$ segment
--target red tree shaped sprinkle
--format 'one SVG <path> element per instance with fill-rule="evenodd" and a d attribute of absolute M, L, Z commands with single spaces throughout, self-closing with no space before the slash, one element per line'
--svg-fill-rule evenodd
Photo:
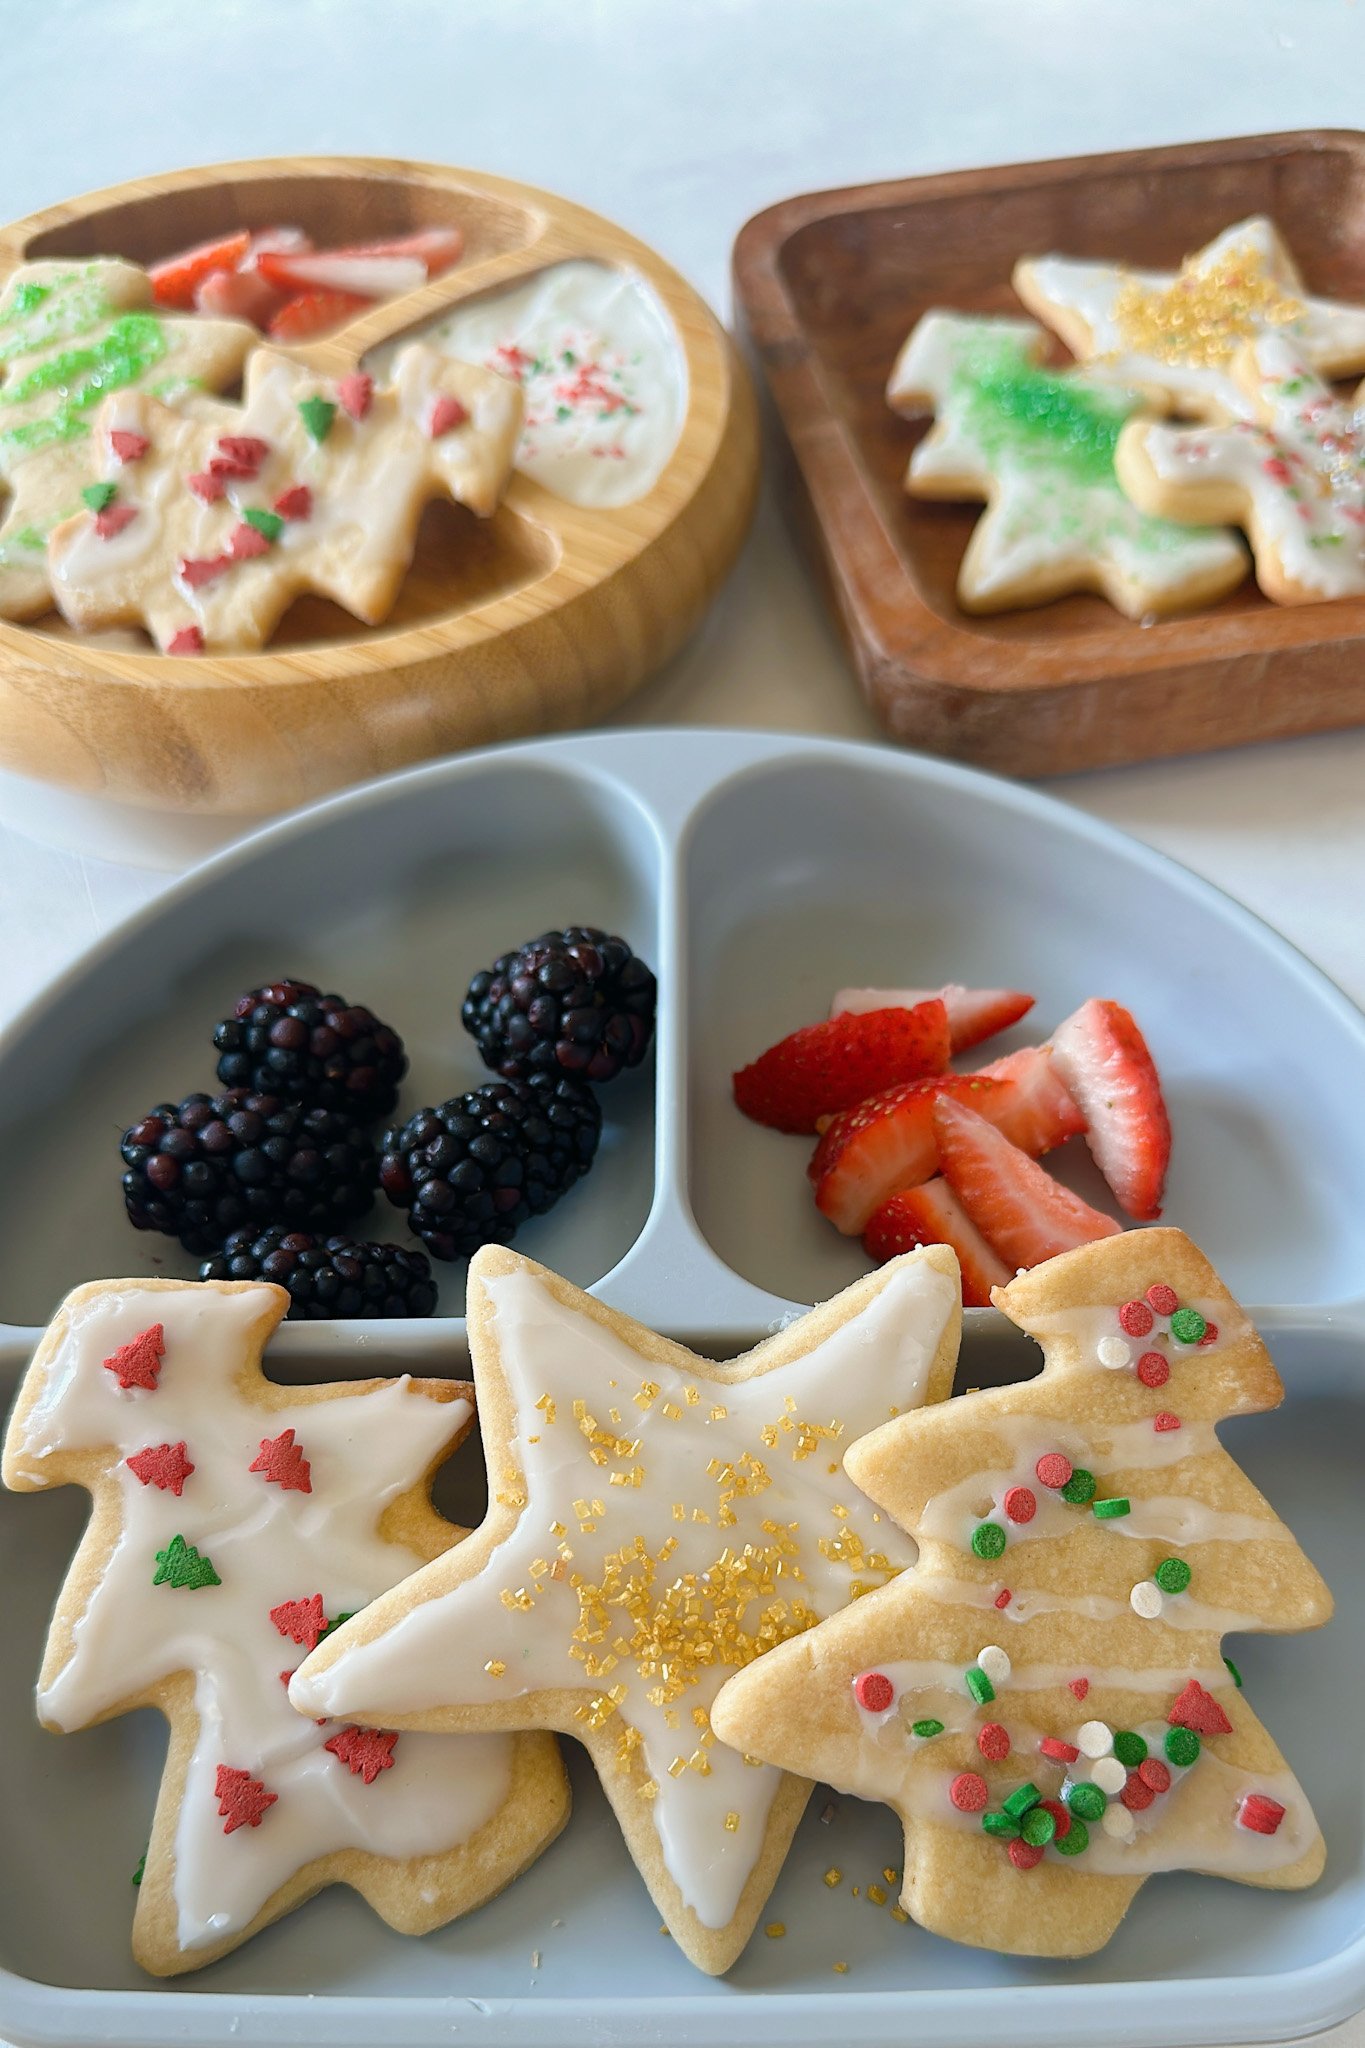
<path fill-rule="evenodd" d="M 392 1767 L 395 1761 L 393 1751 L 399 1738 L 398 1732 L 352 1726 L 346 1727 L 323 1745 L 350 1769 L 352 1774 L 361 1775 L 366 1785 L 371 1785 L 381 1772 Z"/>
<path fill-rule="evenodd" d="M 186 1455 L 186 1443 L 182 1441 L 174 1445 L 167 1443 L 147 1447 L 125 1459 L 127 1465 L 144 1485 L 152 1484 L 163 1490 L 170 1490 L 177 1498 L 181 1496 L 186 1478 L 197 1469 Z"/>
<path fill-rule="evenodd" d="M 158 1323 L 149 1327 L 103 1361 L 104 1368 L 116 1374 L 121 1390 L 136 1388 L 155 1390 L 158 1384 L 161 1362 L 165 1349 L 163 1326 Z"/>
<path fill-rule="evenodd" d="M 328 1626 L 321 1594 L 315 1594 L 306 1599 L 286 1601 L 270 1610 L 270 1618 L 280 1634 L 307 1648 L 311 1653 Z"/>
<path fill-rule="evenodd" d="M 265 1811 L 277 1801 L 278 1795 L 268 1790 L 261 1781 L 253 1779 L 248 1771 L 219 1764 L 217 1771 L 215 1790 L 219 1813 L 225 1823 L 223 1832 L 228 1835 L 242 1826 L 259 1827 Z"/>
<path fill-rule="evenodd" d="M 261 1439 L 259 1455 L 248 1468 L 253 1473 L 263 1473 L 267 1481 L 277 1483 L 284 1489 L 311 1492 L 311 1466 L 295 1442 L 295 1430 L 291 1427 L 275 1438 Z"/>

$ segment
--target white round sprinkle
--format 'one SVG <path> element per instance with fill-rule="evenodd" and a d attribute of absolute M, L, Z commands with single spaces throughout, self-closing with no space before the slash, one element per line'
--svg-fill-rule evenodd
<path fill-rule="evenodd" d="M 1012 1668 L 1010 1658 L 1003 1648 L 995 1645 L 987 1645 L 978 1652 L 977 1664 L 994 1686 L 1001 1686 L 1010 1678 Z"/>
<path fill-rule="evenodd" d="M 1097 1349 L 1097 1354 L 1100 1364 L 1109 1369 L 1122 1369 L 1131 1363 L 1132 1355 L 1131 1346 L 1120 1337 L 1110 1335 L 1100 1340 Z"/>
<path fill-rule="evenodd" d="M 1128 1840 L 1134 1835 L 1135 1823 L 1132 1813 L 1124 1806 L 1111 1804 L 1104 1813 L 1101 1824 L 1106 1835 L 1119 1840 Z"/>
<path fill-rule="evenodd" d="M 1146 1580 L 1134 1585 L 1130 1593 L 1130 1604 L 1137 1615 L 1145 1619 L 1154 1619 L 1160 1616 L 1164 1607 L 1164 1596 L 1154 1581 Z"/>
<path fill-rule="evenodd" d="M 1077 1746 L 1087 1758 L 1095 1759 L 1109 1755 L 1113 1749 L 1113 1735 L 1108 1725 L 1097 1719 L 1083 1723 L 1076 1738 Z"/>
<path fill-rule="evenodd" d="M 1127 1781 L 1127 1771 L 1117 1757 L 1111 1755 L 1096 1759 L 1090 1774 L 1092 1782 L 1108 1795 L 1115 1795 L 1122 1790 Z"/>

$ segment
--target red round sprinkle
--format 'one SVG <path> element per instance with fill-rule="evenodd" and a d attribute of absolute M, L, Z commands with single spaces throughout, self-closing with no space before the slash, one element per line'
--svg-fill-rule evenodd
<path fill-rule="evenodd" d="M 1075 1746 L 1061 1739 L 1048 1736 L 1040 1739 L 1038 1746 L 1041 1753 L 1059 1762 L 1070 1764 L 1078 1759 L 1079 1751 Z"/>
<path fill-rule="evenodd" d="M 1034 1492 L 1026 1486 L 1013 1486 L 1006 1491 L 1003 1501 L 1004 1510 L 1008 1519 L 1018 1524 L 1026 1524 L 1034 1518 L 1037 1508 L 1037 1501 Z"/>
<path fill-rule="evenodd" d="M 1206 1324 L 1205 1334 L 1198 1340 L 1198 1348 L 1205 1348 L 1217 1342 L 1219 1334 L 1218 1325 L 1211 1321 Z"/>
<path fill-rule="evenodd" d="M 1004 1610 L 1010 1603 L 1012 1596 L 1010 1589 L 1005 1588 L 996 1597 L 994 1604 L 998 1610 Z"/>
<path fill-rule="evenodd" d="M 1162 1283 L 1156 1283 L 1146 1290 L 1146 1301 L 1157 1314 L 1167 1316 L 1174 1314 L 1179 1305 L 1179 1298 L 1174 1289 Z"/>
<path fill-rule="evenodd" d="M 1243 1799 L 1237 1816 L 1242 1826 L 1264 1835 L 1274 1835 L 1285 1816 L 1286 1808 L 1280 1803 L 1262 1794 L 1250 1794 Z"/>
<path fill-rule="evenodd" d="M 1182 1426 L 1180 1418 L 1171 1411 L 1159 1411 L 1153 1419 L 1154 1429 L 1159 1432 L 1167 1432 L 1178 1429 Z"/>
<path fill-rule="evenodd" d="M 1158 1758 L 1149 1756 L 1137 1767 L 1137 1775 L 1140 1781 L 1155 1793 L 1163 1793 L 1169 1790 L 1172 1779 L 1171 1771 L 1165 1762 Z"/>
<path fill-rule="evenodd" d="M 1052 1816 L 1055 1826 L 1054 1841 L 1064 1840 L 1071 1829 L 1072 1817 L 1068 1808 L 1059 1801 L 1044 1799 L 1039 1802 L 1040 1806 Z"/>
<path fill-rule="evenodd" d="M 982 1756 L 992 1762 L 1001 1762 L 1010 1755 L 1011 1744 L 1008 1732 L 1001 1724 L 991 1722 L 983 1725 L 978 1733 L 977 1743 Z"/>
<path fill-rule="evenodd" d="M 166 654 L 186 656 L 203 653 L 204 643 L 202 631 L 197 625 L 188 625 L 178 629 L 168 642 L 165 649 Z"/>
<path fill-rule="evenodd" d="M 1169 1363 L 1163 1355 L 1156 1351 L 1149 1351 L 1141 1354 L 1136 1367 L 1137 1376 L 1143 1385 L 1154 1389 L 1163 1385 L 1169 1380 L 1170 1372 Z"/>
<path fill-rule="evenodd" d="M 859 1705 L 869 1712 L 878 1713 L 886 1711 L 894 1702 L 895 1690 L 891 1680 L 881 1673 L 873 1671 L 861 1674 L 854 1682 L 854 1693 Z"/>
<path fill-rule="evenodd" d="M 1144 1810 L 1154 1802 L 1156 1795 L 1155 1789 L 1142 1779 L 1138 1772 L 1134 1770 L 1129 1776 L 1119 1795 L 1123 1805 L 1131 1811 L 1135 1812 Z"/>
<path fill-rule="evenodd" d="M 1044 1848 L 1040 1845 L 1032 1845 L 1017 1837 L 1007 1841 L 1007 1852 L 1009 1859 L 1016 1869 L 1026 1872 L 1033 1869 L 1043 1860 Z"/>
<path fill-rule="evenodd" d="M 1078 1701 L 1083 1701 L 1087 1696 L 1090 1689 L 1090 1681 L 1086 1678 L 1077 1678 L 1068 1682 L 1069 1689 Z"/>
<path fill-rule="evenodd" d="M 979 1812 L 985 1809 L 989 1795 L 987 1782 L 979 1773 L 963 1771 L 957 1774 L 949 1785 L 949 1797 L 954 1806 L 964 1812 Z"/>
<path fill-rule="evenodd" d="M 1152 1309 L 1146 1301 L 1130 1300 L 1121 1306 L 1118 1312 L 1120 1324 L 1126 1334 L 1135 1338 L 1145 1337 L 1153 1329 L 1154 1319 Z"/>
<path fill-rule="evenodd" d="M 1066 1485 L 1072 1477 L 1073 1469 L 1071 1461 L 1058 1451 L 1045 1454 L 1038 1459 L 1035 1470 L 1039 1482 L 1046 1487 L 1056 1490 Z"/>

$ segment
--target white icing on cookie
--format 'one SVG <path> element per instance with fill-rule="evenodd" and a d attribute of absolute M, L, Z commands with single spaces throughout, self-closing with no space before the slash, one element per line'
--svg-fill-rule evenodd
<path fill-rule="evenodd" d="M 112 1286 L 76 1307 L 18 1448 L 27 1482 L 45 1485 L 45 1461 L 55 1454 L 116 1447 L 121 1533 L 75 1625 L 70 1658 L 37 1697 L 41 1718 L 65 1731 L 84 1727 L 179 1671 L 192 1673 L 198 1726 L 175 1835 L 174 1889 L 180 1945 L 190 1951 L 242 1929 L 296 1869 L 346 1846 L 400 1859 L 449 1850 L 493 1817 L 509 1790 L 511 1742 L 500 1736 L 455 1737 L 402 1733 L 387 1767 L 368 1785 L 324 1746 L 342 1724 L 320 1728 L 293 1712 L 281 1677 L 305 1652 L 270 1621 L 271 1608 L 320 1593 L 327 1617 L 359 1609 L 415 1568 L 412 1553 L 377 1534 L 387 1504 L 419 1482 L 469 1416 L 464 1400 L 437 1404 L 413 1392 L 406 1377 L 373 1392 L 268 1410 L 246 1397 L 242 1371 L 251 1336 L 279 1294 L 265 1287 L 225 1294 L 205 1285 L 154 1291 Z M 277 1796 L 258 1824 L 225 1832 L 215 1788 L 219 1766 L 245 1771 Z M 155 1324 L 165 1331 L 158 1385 L 124 1390 L 103 1361 Z M 308 1464 L 311 1491 L 288 1488 L 250 1470 L 263 1444 L 290 1429 Z M 123 1459 L 151 1447 L 182 1444 L 192 1465 L 179 1494 L 139 1478 Z M 208 1559 L 221 1584 L 154 1585 L 159 1556 L 177 1534 Z"/>
<path fill-rule="evenodd" d="M 524 1269 L 486 1279 L 502 1365 L 519 1417 L 511 1452 L 522 1477 L 490 1478 L 498 1497 L 524 1501 L 515 1529 L 475 1577 L 410 1609 L 385 1635 L 344 1652 L 330 1667 L 296 1679 L 290 1692 L 301 1712 L 408 1714 L 448 1704 L 484 1706 L 537 1690 L 592 1686 L 596 1695 L 566 1727 L 616 1730 L 628 1756 L 638 1744 L 654 1791 L 650 1809 L 668 1871 L 705 1927 L 730 1921 L 759 1852 L 780 1772 L 752 1764 L 711 1737 L 707 1709 L 737 1663 L 845 1605 L 856 1587 L 880 1584 L 913 1559 L 916 1546 L 855 1491 L 838 1463 L 847 1442 L 924 1398 L 933 1357 L 956 1306 L 956 1283 L 931 1265 L 910 1261 L 863 1308 L 812 1350 L 763 1375 L 729 1383 L 645 1362 L 621 1336 L 563 1303 L 535 1274 Z"/>

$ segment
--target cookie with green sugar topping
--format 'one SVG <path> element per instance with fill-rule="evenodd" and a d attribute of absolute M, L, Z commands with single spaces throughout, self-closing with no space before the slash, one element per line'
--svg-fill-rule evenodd
<path fill-rule="evenodd" d="M 0 292 L 0 486 L 9 493 L 0 528 L 0 616 L 23 620 L 51 610 L 53 601 L 46 546 L 53 528 L 85 503 L 97 511 L 90 490 L 112 502 L 122 464 L 115 461 L 112 475 L 102 475 L 92 430 L 96 411 L 114 395 L 153 391 L 173 402 L 192 394 L 218 391 L 234 383 L 259 336 L 249 323 L 167 313 L 154 304 L 149 275 L 133 264 L 111 258 L 88 261 L 50 260 L 20 266 Z"/>
<path fill-rule="evenodd" d="M 891 408 L 911 416 L 932 407 L 935 423 L 913 452 L 906 479 L 907 492 L 923 499 L 984 499 L 988 508 L 972 533 L 959 573 L 956 597 L 964 610 L 984 613 L 1040 604 L 1076 591 L 1096 591 L 1130 617 L 1142 618 L 1211 603 L 1241 582 L 1249 564 L 1239 541 L 1227 530 L 1190 527 L 1140 513 L 1123 497 L 1114 470 L 1114 452 L 1123 423 L 1140 406 L 1138 396 L 1074 367 L 1056 369 L 1043 362 L 1049 337 L 1032 321 L 966 316 L 936 311 L 924 315 L 901 350 L 887 389 Z"/>

